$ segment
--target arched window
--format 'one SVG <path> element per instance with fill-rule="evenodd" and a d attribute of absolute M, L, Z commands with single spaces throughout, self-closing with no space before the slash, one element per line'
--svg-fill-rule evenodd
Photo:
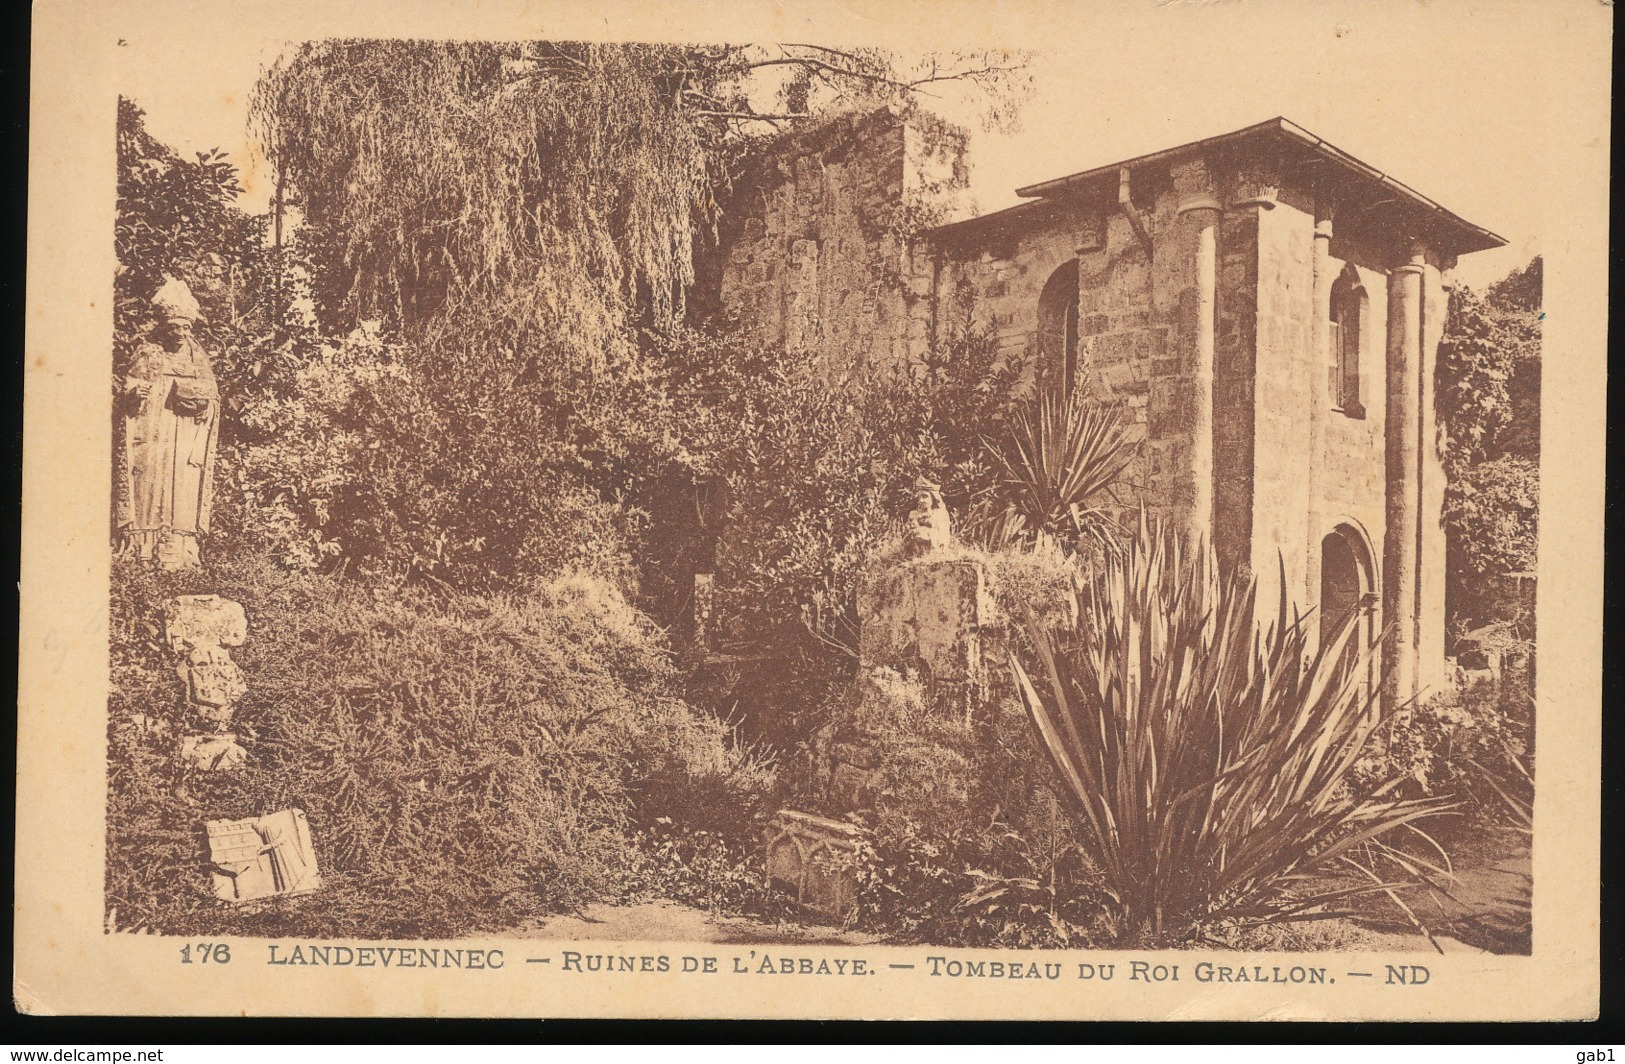
<path fill-rule="evenodd" d="M 1039 298 L 1037 340 L 1040 376 L 1049 379 L 1059 379 L 1066 390 L 1074 385 L 1077 371 L 1079 271 L 1076 259 L 1059 266 L 1046 283 Z"/>
<path fill-rule="evenodd" d="M 1330 305 L 1330 346 L 1328 368 L 1332 406 L 1351 418 L 1364 418 L 1361 388 L 1362 339 L 1367 311 L 1367 298 L 1354 267 L 1346 267 L 1333 286 Z"/>

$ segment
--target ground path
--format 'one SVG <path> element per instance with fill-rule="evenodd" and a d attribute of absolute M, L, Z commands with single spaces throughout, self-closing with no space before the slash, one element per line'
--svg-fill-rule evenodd
<path fill-rule="evenodd" d="M 1439 888 L 1407 888 L 1400 895 L 1442 950 L 1448 953 L 1527 953 L 1529 946 L 1528 904 L 1530 856 L 1528 837 L 1511 829 L 1489 829 L 1466 833 L 1451 846 L 1455 880 L 1442 880 Z M 577 912 L 552 917 L 532 927 L 514 932 L 515 937 L 572 940 L 827 945 L 885 945 L 886 936 L 809 923 L 713 913 L 684 903 L 664 900 L 624 905 L 595 904 Z M 1355 916 L 1294 924 L 1294 949 L 1403 952 L 1434 952 L 1433 947 L 1389 898 L 1376 893 L 1359 900 Z"/>
<path fill-rule="evenodd" d="M 516 937 L 580 940 L 629 941 L 691 941 L 716 943 L 862 945 L 882 943 L 880 935 L 843 930 L 833 927 L 717 914 L 669 900 L 627 905 L 594 904 L 577 913 L 551 917 L 536 927 L 516 932 Z"/>

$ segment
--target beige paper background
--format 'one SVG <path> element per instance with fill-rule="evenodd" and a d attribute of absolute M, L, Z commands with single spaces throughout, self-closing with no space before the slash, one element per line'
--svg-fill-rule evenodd
<path fill-rule="evenodd" d="M 855 0 L 845 3 L 342 3 L 56 3 L 35 5 L 31 132 L 17 797 L 15 1000 L 36 1013 L 477 1016 L 619 1016 L 1215 1019 L 1549 1019 L 1594 1017 L 1598 1007 L 1599 799 L 1611 5 L 1593 0 L 1319 3 L 1254 0 L 1115 0 L 1105 3 Z M 1234 58 L 1236 67 L 1292 71 L 1313 92 L 1318 62 L 1304 60 L 1351 29 L 1393 41 L 1368 68 L 1372 114 L 1390 116 L 1396 133 L 1444 108 L 1463 124 L 1514 107 L 1535 133 L 1489 158 L 1458 159 L 1469 180 L 1535 182 L 1537 207 L 1518 223 L 1537 235 L 1546 266 L 1538 719 L 1540 758 L 1534 848 L 1534 956 L 1521 958 L 1452 954 L 1009 953 L 916 947 L 756 947 L 695 943 L 457 942 L 504 949 L 507 968 L 489 972 L 267 967 L 262 940 L 234 939 L 230 966 L 179 965 L 179 939 L 102 934 L 109 463 L 106 368 L 110 355 L 115 103 L 134 62 L 163 71 L 166 91 L 194 96 L 200 106 L 232 106 L 209 76 L 211 44 L 304 39 L 331 35 L 639 39 L 807 40 L 913 48 L 1006 44 L 1041 48 L 1086 37 L 1127 66 L 1178 49 Z M 1042 981 L 930 978 L 924 969 L 927 956 L 982 959 L 1126 963 L 1131 957 L 1182 966 L 1181 983 Z M 1195 120 L 1198 137 L 1246 124 L 1202 117 L 1248 91 L 1242 80 L 1168 85 L 1165 98 L 1141 101 L 1139 151 L 1192 140 L 1165 131 Z M 719 975 L 562 974 L 557 958 L 561 945 L 597 953 L 719 956 Z M 1203 959 L 1222 964 L 1325 965 L 1337 983 L 1321 987 L 1200 985 L 1189 972 Z M 1477 57 L 1503 74 L 1508 90 L 1486 99 L 1444 90 L 1458 62 L 1464 86 L 1483 84 L 1483 70 L 1428 41 L 1456 26 L 1491 33 L 1506 46 Z M 761 956 L 866 958 L 880 973 L 866 978 L 725 974 L 737 954 L 753 969 Z M 1423 988 L 1384 986 L 1382 964 L 1426 964 L 1433 976 Z M 1479 223 L 1519 237 L 1419 180 L 1416 186 Z M 1076 148 L 1074 169 L 1128 157 Z M 1069 173 L 1037 162 L 1007 184 Z M 1249 119 L 1281 113 L 1321 132 L 1314 118 L 1284 104 Z M 1100 67 L 1101 99 L 1111 105 L 1112 67 Z M 1337 978 L 1347 970 L 1378 972 L 1373 979 Z M 524 965 L 525 957 L 553 956 L 553 965 Z"/>

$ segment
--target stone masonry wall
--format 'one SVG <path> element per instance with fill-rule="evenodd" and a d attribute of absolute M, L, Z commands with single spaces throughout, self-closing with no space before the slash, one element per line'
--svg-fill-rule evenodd
<path fill-rule="evenodd" d="M 1212 536 L 1226 565 L 1250 565 L 1272 601 L 1281 557 L 1293 595 L 1307 608 L 1318 596 L 1319 540 L 1342 522 L 1364 530 L 1373 556 L 1380 557 L 1384 521 L 1383 382 L 1386 279 L 1376 252 L 1343 240 L 1334 245 L 1333 272 L 1355 260 L 1367 295 L 1369 327 L 1362 337 L 1363 419 L 1332 411 L 1326 378 L 1329 353 L 1314 351 L 1313 293 L 1313 207 L 1298 190 L 1284 190 L 1270 204 L 1234 202 L 1219 218 L 1213 417 L 1214 508 Z M 1125 503 L 1176 519 L 1191 499 L 1195 293 L 1192 268 L 1195 241 L 1177 213 L 1180 196 L 1160 174 L 1136 174 L 1135 201 L 1153 241 L 1149 255 L 1114 202 L 1078 200 L 1033 203 L 954 230 L 938 247 L 937 328 L 971 325 L 993 329 L 1005 359 L 1025 365 L 1031 383 L 1039 354 L 1039 299 L 1050 276 L 1075 257 L 1079 270 L 1078 318 L 1080 383 L 1092 394 L 1117 401 L 1139 451 L 1126 474 Z M 1321 403 L 1324 432 L 1315 501 L 1310 499 L 1309 410 Z M 1172 175 L 1189 183 L 1198 175 Z"/>
<path fill-rule="evenodd" d="M 1320 517 L 1320 527 L 1314 531 L 1312 545 L 1340 523 L 1352 523 L 1367 535 L 1374 562 L 1382 558 L 1386 492 L 1385 461 L 1387 279 L 1375 251 L 1335 235 L 1331 243 L 1330 269 L 1337 275 L 1348 265 L 1354 265 L 1368 301 L 1361 341 L 1361 400 L 1364 416 L 1357 418 L 1329 409 L 1327 373 L 1323 368 L 1312 382 L 1320 389 L 1315 399 L 1325 405 L 1316 510 Z M 1371 573 L 1376 588 L 1381 586 L 1381 573 Z"/>
<path fill-rule="evenodd" d="M 1258 315 L 1261 285 L 1258 248 L 1261 210 L 1224 211 L 1219 222 L 1218 255 L 1218 303 L 1215 347 L 1213 468 L 1214 474 L 1213 540 L 1222 566 L 1229 568 L 1252 563 L 1251 546 L 1254 531 L 1253 478 L 1255 451 L 1254 427 L 1256 406 Z"/>
<path fill-rule="evenodd" d="M 928 139 L 892 110 L 852 114 L 780 140 L 735 177 L 731 195 L 722 206 L 717 245 L 698 254 L 696 295 L 700 309 L 725 309 L 763 341 L 817 352 L 831 373 L 905 363 L 910 350 L 923 346 L 927 339 L 930 283 L 904 237 L 911 203 L 926 196 L 933 182 L 952 180 L 941 171 L 952 168 L 940 141 Z"/>
<path fill-rule="evenodd" d="M 1310 540 L 1307 506 L 1310 456 L 1306 453 L 1311 403 L 1326 403 L 1325 387 L 1314 386 L 1325 379 L 1325 360 L 1312 350 L 1314 215 L 1280 201 L 1273 209 L 1243 208 L 1258 210 L 1258 279 L 1254 399 L 1253 534 L 1251 562 L 1264 602 L 1275 603 L 1280 593 L 1279 580 L 1283 571 L 1293 593 L 1305 586 Z"/>
<path fill-rule="evenodd" d="M 1092 395 L 1118 404 L 1137 454 L 1124 473 L 1126 505 L 1145 503 L 1153 514 L 1171 517 L 1189 500 L 1191 394 L 1186 338 L 1194 320 L 1194 296 L 1175 250 L 1186 243 L 1178 227 L 1174 194 L 1164 183 L 1150 183 L 1141 210 L 1153 235 L 1155 252 L 1148 254 L 1115 204 L 1092 200 L 1035 204 L 1017 209 L 979 230 L 961 231 L 940 246 L 939 300 L 952 301 L 936 315 L 940 326 L 969 325 L 994 330 L 1004 360 L 1025 367 L 1024 383 L 1030 387 L 1039 374 L 1039 299 L 1054 272 L 1076 258 L 1078 266 L 1078 383 Z"/>

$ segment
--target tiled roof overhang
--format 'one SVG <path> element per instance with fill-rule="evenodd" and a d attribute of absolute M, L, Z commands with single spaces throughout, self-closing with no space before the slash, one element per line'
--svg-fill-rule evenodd
<path fill-rule="evenodd" d="M 1459 255 L 1504 246 L 1507 240 L 1458 216 L 1427 197 L 1280 116 L 1239 130 L 1018 189 L 1017 194 L 1035 201 L 940 227 L 935 232 L 945 238 L 965 237 L 985 227 L 1000 227 L 1037 220 L 1046 214 L 1046 202 L 1082 196 L 1106 198 L 1115 195 L 1121 169 L 1130 171 L 1160 163 L 1171 163 L 1192 156 L 1233 149 L 1272 151 L 1293 167 L 1316 168 L 1342 188 L 1345 196 L 1394 208 L 1411 228 L 1424 232 L 1443 254 Z"/>

